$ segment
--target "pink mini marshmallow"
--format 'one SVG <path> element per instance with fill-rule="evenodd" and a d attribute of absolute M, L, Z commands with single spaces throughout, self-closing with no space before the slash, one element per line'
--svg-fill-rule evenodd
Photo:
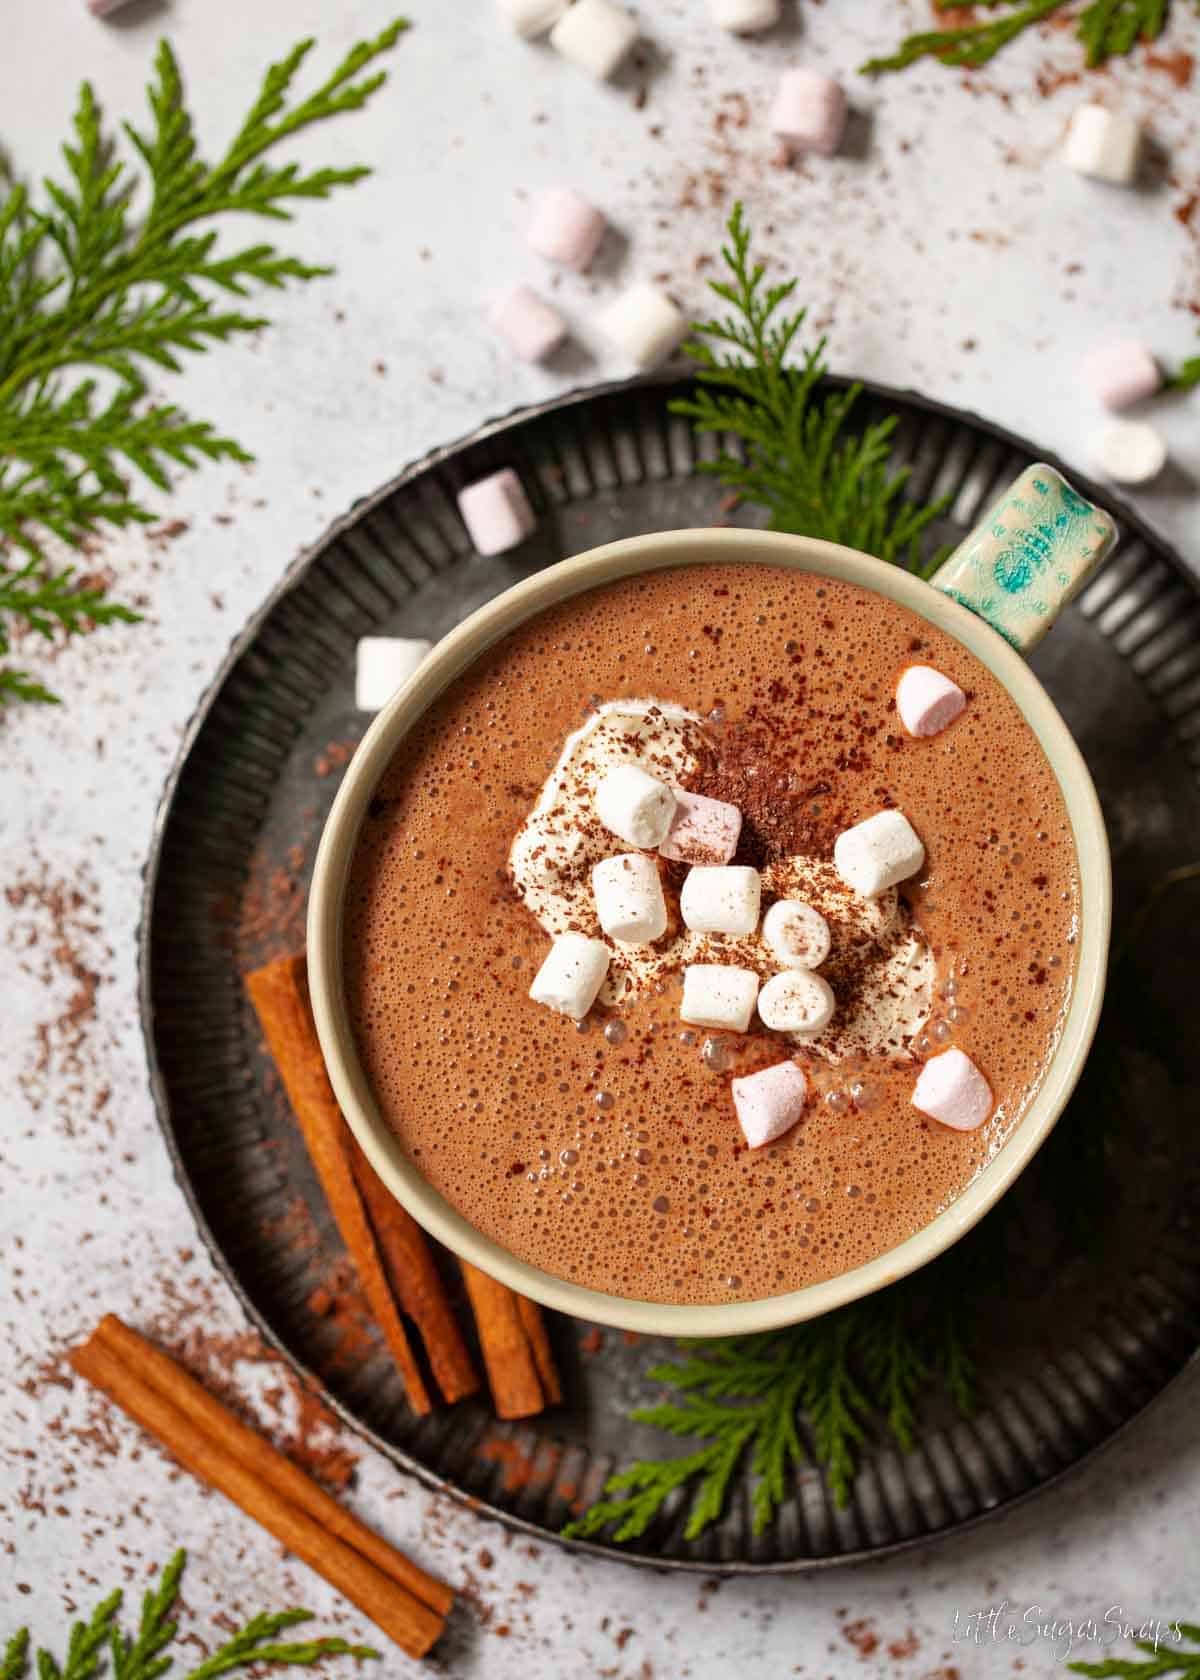
<path fill-rule="evenodd" d="M 1121 341 L 1093 350 L 1085 357 L 1084 368 L 1087 379 L 1101 402 L 1111 410 L 1118 410 L 1153 396 L 1162 386 L 1162 373 L 1150 351 L 1138 341 Z"/>
<path fill-rule="evenodd" d="M 966 695 L 953 681 L 934 668 L 922 665 L 914 665 L 906 668 L 898 681 L 895 698 L 897 711 L 906 730 L 913 736 L 928 737 L 938 734 L 960 715 L 966 704 Z"/>
<path fill-rule="evenodd" d="M 731 1080 L 731 1089 L 737 1118 L 749 1147 L 758 1148 L 779 1138 L 799 1121 L 807 1096 L 807 1081 L 801 1068 L 794 1061 L 782 1061 L 751 1075 Z"/>
<path fill-rule="evenodd" d="M 836 152 L 844 131 L 847 115 L 847 103 L 844 91 L 837 81 L 814 69 L 802 67 L 785 72 L 779 86 L 769 115 L 769 127 L 792 152 L 816 152 L 827 156 Z"/>
<path fill-rule="evenodd" d="M 915 1107 L 946 1126 L 963 1131 L 975 1130 L 986 1121 L 993 1107 L 992 1092 L 982 1074 L 968 1056 L 958 1048 L 952 1048 L 929 1059 L 921 1070 L 911 1100 Z"/>
<path fill-rule="evenodd" d="M 527 235 L 527 242 L 534 251 L 551 262 L 583 272 L 590 266 L 608 225 L 605 216 L 580 193 L 568 188 L 552 188 L 542 193 L 537 200 Z"/>
<path fill-rule="evenodd" d="M 503 469 L 466 487 L 458 493 L 457 501 L 460 513 L 476 551 L 482 556 L 491 556 L 507 551 L 522 542 L 536 528 L 536 519 L 517 474 L 511 469 Z"/>
<path fill-rule="evenodd" d="M 530 362 L 539 362 L 550 356 L 563 342 L 567 335 L 567 326 L 561 315 L 528 286 L 520 285 L 492 311 L 493 325 L 519 357 Z"/>
<path fill-rule="evenodd" d="M 741 830 L 742 814 L 737 807 L 728 803 L 676 788 L 674 811 L 665 837 L 659 845 L 659 854 L 668 859 L 695 865 L 725 865 L 734 856 Z"/>

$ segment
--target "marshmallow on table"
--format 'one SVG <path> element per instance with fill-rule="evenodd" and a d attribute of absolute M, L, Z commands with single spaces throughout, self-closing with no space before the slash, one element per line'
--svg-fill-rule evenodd
<path fill-rule="evenodd" d="M 533 250 L 549 261 L 583 272 L 590 266 L 607 227 L 606 217 L 582 195 L 572 189 L 555 188 L 544 191 L 538 198 L 527 234 L 527 242 Z"/>
<path fill-rule="evenodd" d="M 654 860 L 640 853 L 613 855 L 596 864 L 592 872 L 592 885 L 598 919 L 605 934 L 618 941 L 629 944 L 649 944 L 661 937 L 667 926 L 667 909 L 657 866 Z"/>
<path fill-rule="evenodd" d="M 960 715 L 966 704 L 966 694 L 950 679 L 931 666 L 914 665 L 906 668 L 898 681 L 895 698 L 898 714 L 905 729 L 915 737 L 929 737 L 938 734 Z"/>
<path fill-rule="evenodd" d="M 418 668 L 432 649 L 432 643 L 426 640 L 385 637 L 367 637 L 359 640 L 356 650 L 355 703 L 358 710 L 368 712 L 379 711 Z"/>
<path fill-rule="evenodd" d="M 683 994 L 679 1015 L 685 1022 L 710 1029 L 746 1032 L 753 1014 L 758 990 L 758 976 L 752 971 L 731 965 L 693 964 L 685 967 Z"/>
<path fill-rule="evenodd" d="M 829 955 L 831 941 L 830 929 L 826 920 L 813 906 L 798 900 L 777 900 L 768 909 L 763 920 L 762 935 L 776 960 L 784 967 L 790 969 L 816 969 Z"/>
<path fill-rule="evenodd" d="M 553 27 L 567 10 L 568 0 L 498 0 L 500 12 L 515 31 L 524 38 L 533 38 L 546 33 Z"/>
<path fill-rule="evenodd" d="M 753 934 L 758 924 L 762 878 L 752 866 L 721 866 L 697 866 L 690 869 L 680 892 L 680 910 L 687 928 L 700 933 L 724 933 L 743 936 Z"/>
<path fill-rule="evenodd" d="M 811 68 L 801 67 L 784 72 L 769 115 L 769 127 L 792 152 L 814 152 L 830 156 L 836 151 L 841 140 L 847 116 L 847 103 L 844 91 L 837 81 Z"/>
<path fill-rule="evenodd" d="M 1110 409 L 1120 409 L 1153 396 L 1162 386 L 1162 373 L 1155 359 L 1146 346 L 1136 341 L 1120 341 L 1091 351 L 1085 358 L 1084 366 L 1086 377 L 1102 403 Z"/>
<path fill-rule="evenodd" d="M 1134 485 L 1150 483 L 1162 470 L 1167 461 L 1167 446 L 1161 434 L 1149 423 L 1124 420 L 1111 420 L 1092 437 L 1090 452 L 1099 471 L 1115 482 Z"/>
<path fill-rule="evenodd" d="M 458 493 L 457 504 L 472 543 L 479 554 L 486 557 L 504 552 L 522 542 L 536 528 L 536 519 L 517 474 L 509 467 L 465 487 Z"/>
<path fill-rule="evenodd" d="M 632 50 L 639 36 L 639 25 L 626 10 L 608 0 L 575 0 L 551 30 L 550 44 L 569 60 L 601 80 L 613 75 Z"/>
<path fill-rule="evenodd" d="M 659 844 L 660 855 L 671 860 L 697 864 L 726 864 L 734 854 L 741 831 L 742 817 L 740 810 L 734 805 L 680 789 L 674 789 L 675 805 L 665 837 Z"/>
<path fill-rule="evenodd" d="M 1077 109 L 1072 117 L 1064 150 L 1064 161 L 1078 173 L 1114 184 L 1129 185 L 1136 177 L 1141 141 L 1139 124 L 1131 117 L 1096 104 L 1085 104 Z"/>
<path fill-rule="evenodd" d="M 530 362 L 539 362 L 550 356 L 565 340 L 568 329 L 563 317 L 531 288 L 521 284 L 501 303 L 492 310 L 492 324 L 519 357 Z"/>
<path fill-rule="evenodd" d="M 673 353 L 688 332 L 688 319 L 667 296 L 650 283 L 637 283 L 629 288 L 603 310 L 598 319 L 602 331 L 639 369 L 650 369 Z"/>
<path fill-rule="evenodd" d="M 609 965 L 609 951 L 602 941 L 569 931 L 555 938 L 550 951 L 537 972 L 529 991 L 532 1000 L 577 1020 L 586 1016 L 604 981 Z"/>
<path fill-rule="evenodd" d="M 731 1080 L 731 1091 L 736 1115 L 746 1141 L 752 1149 L 774 1141 L 794 1126 L 800 1118 L 807 1098 L 807 1081 L 801 1068 L 794 1061 L 783 1061 L 749 1075 Z"/>
<path fill-rule="evenodd" d="M 675 796 L 671 788 L 635 765 L 619 765 L 602 776 L 595 790 L 594 801 L 597 816 L 607 829 L 629 845 L 649 849 L 658 846 L 667 832 L 675 802 Z"/>
<path fill-rule="evenodd" d="M 775 1031 L 815 1034 L 823 1030 L 832 1019 L 836 1008 L 836 998 L 829 984 L 819 975 L 805 969 L 792 968 L 773 976 L 764 983 L 758 995 L 758 1013 L 764 1024 Z"/>
<path fill-rule="evenodd" d="M 862 896 L 872 898 L 917 873 L 925 862 L 925 848 L 903 812 L 889 808 L 838 834 L 834 848 L 834 864 L 841 879 Z"/>
<path fill-rule="evenodd" d="M 911 1101 L 922 1112 L 951 1128 L 964 1131 L 976 1129 L 989 1117 L 993 1104 L 992 1092 L 982 1074 L 966 1054 L 957 1048 L 952 1048 L 933 1057 L 924 1064 L 915 1086 Z"/>
<path fill-rule="evenodd" d="M 717 26 L 731 32 L 740 33 L 756 32 L 773 27 L 779 20 L 781 13 L 781 0 L 709 0 L 709 9 L 712 20 Z"/>

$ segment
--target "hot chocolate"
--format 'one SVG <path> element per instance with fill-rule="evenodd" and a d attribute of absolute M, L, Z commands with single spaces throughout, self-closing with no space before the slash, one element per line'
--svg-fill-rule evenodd
<path fill-rule="evenodd" d="M 1052 771 L 1014 701 L 971 653 L 904 607 L 861 588 L 786 569 L 715 564 L 640 575 L 575 597 L 535 618 L 481 657 L 411 732 L 382 780 L 359 839 L 347 899 L 344 970 L 356 1044 L 382 1112 L 418 1169 L 472 1224 L 523 1259 L 574 1282 L 634 1298 L 696 1304 L 768 1296 L 834 1275 L 883 1252 L 931 1221 L 1004 1143 L 1040 1085 L 1071 995 L 1078 902 L 1077 865 L 1068 816 Z M 579 1024 L 528 996 L 555 935 L 603 941 L 610 957 L 595 1002 Z M 593 873 L 597 862 L 623 853 L 662 885 L 666 916 L 637 944 L 604 934 Z M 659 850 L 615 837 L 598 785 L 608 770 L 633 762 L 650 791 L 636 822 L 666 823 L 647 777 L 696 796 Z M 847 865 L 837 838 L 880 811 L 906 815 L 925 853 L 914 875 L 884 889 Z M 801 1119 L 780 1136 L 738 1125 L 733 1082 L 788 1061 L 803 1070 Z M 914 1107 L 914 1091 L 946 1084 L 921 1072 L 954 1048 L 985 1092 L 983 1125 L 955 1130 Z M 740 972 L 759 1004 L 746 1030 L 716 1030 L 681 1019 L 684 974 L 698 997 L 715 974 Z M 911 734 L 896 710 L 896 683 L 913 665 L 931 668 L 967 697 L 958 717 L 938 693 L 937 733 Z M 753 908 L 720 909 L 718 890 L 754 893 Z M 720 882 L 695 876 L 679 904 L 690 869 L 730 863 Z M 817 915 L 758 910 L 802 902 Z M 640 799 L 640 787 L 614 787 L 613 798 Z M 707 931 L 726 914 L 739 932 Z"/>

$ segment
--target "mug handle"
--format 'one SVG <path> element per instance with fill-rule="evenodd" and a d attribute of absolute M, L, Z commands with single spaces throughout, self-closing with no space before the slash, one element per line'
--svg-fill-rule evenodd
<path fill-rule="evenodd" d="M 985 620 L 1023 655 L 1033 650 L 1115 544 L 1118 530 L 1112 517 L 1082 496 L 1050 465 L 1035 462 L 1013 482 L 931 578 L 931 584 Z"/>

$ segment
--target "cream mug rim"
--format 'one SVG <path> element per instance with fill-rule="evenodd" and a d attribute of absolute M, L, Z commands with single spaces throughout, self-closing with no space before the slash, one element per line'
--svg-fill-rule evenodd
<path fill-rule="evenodd" d="M 321 1047 L 338 1102 L 359 1144 L 391 1192 L 430 1234 L 457 1254 L 526 1296 L 574 1316 L 641 1333 L 689 1337 L 727 1336 L 775 1328 L 816 1317 L 886 1286 L 937 1257 L 969 1230 L 1012 1184 L 1051 1131 L 1076 1084 L 1094 1036 L 1103 999 L 1111 916 L 1110 854 L 1100 805 L 1089 771 L 1067 725 L 1020 653 L 982 619 L 910 572 L 847 548 L 815 539 L 746 529 L 698 529 L 654 533 L 618 540 L 543 569 L 495 597 L 451 631 L 373 721 L 351 760 L 322 832 L 310 892 L 307 922 L 309 985 Z M 348 871 L 363 816 L 384 769 L 419 716 L 486 649 L 538 612 L 588 589 L 645 571 L 718 563 L 762 564 L 813 572 L 860 585 L 905 605 L 964 644 L 1001 681 L 1038 737 L 1062 791 L 1075 841 L 1080 877 L 1079 951 L 1072 997 L 1043 1083 L 1013 1135 L 956 1200 L 903 1243 L 838 1276 L 779 1295 L 704 1305 L 646 1302 L 577 1285 L 524 1262 L 470 1225 L 413 1167 L 379 1113 L 353 1043 L 341 982 L 341 916 Z"/>

